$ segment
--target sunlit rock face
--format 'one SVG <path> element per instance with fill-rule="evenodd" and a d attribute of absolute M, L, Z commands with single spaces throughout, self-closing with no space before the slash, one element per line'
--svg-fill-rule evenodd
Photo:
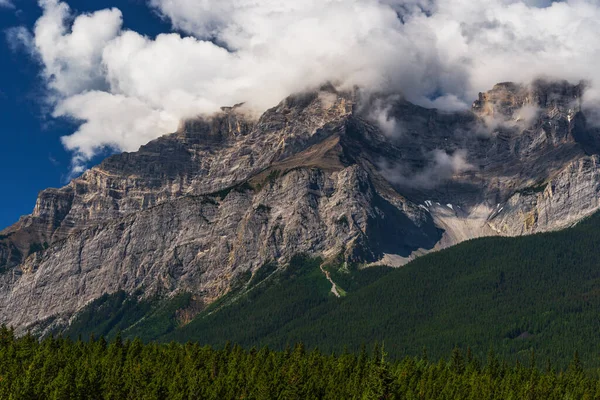
<path fill-rule="evenodd" d="M 273 261 L 283 266 L 295 254 L 304 253 L 332 260 L 371 265 L 381 263 L 399 266 L 417 256 L 473 238 L 492 235 L 520 235 L 563 228 L 575 223 L 599 209 L 599 130 L 587 122 L 581 106 L 584 85 L 539 81 L 528 86 L 502 82 L 475 100 L 472 110 L 452 114 L 419 107 L 404 100 L 401 95 L 345 93 L 326 87 L 319 91 L 291 96 L 259 117 L 249 114 L 242 105 L 224 107 L 218 115 L 183 121 L 178 131 L 144 145 L 137 152 L 114 155 L 62 188 L 41 191 L 34 212 L 0 233 L 0 322 L 16 326 L 20 332 L 30 329 L 41 331 L 66 326 L 79 309 L 106 293 L 143 290 L 146 296 L 168 296 L 181 291 L 192 292 L 202 304 L 209 304 L 229 292 L 233 283 Z"/>

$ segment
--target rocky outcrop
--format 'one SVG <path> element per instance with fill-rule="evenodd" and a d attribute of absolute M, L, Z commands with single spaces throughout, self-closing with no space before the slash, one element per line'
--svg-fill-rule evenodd
<path fill-rule="evenodd" d="M 588 125 L 580 105 L 583 85 L 538 81 L 529 86 L 502 83 L 478 97 L 472 111 L 451 114 L 418 107 L 397 96 L 372 96 L 368 99 L 353 93 L 340 93 L 327 86 L 319 91 L 292 96 L 257 119 L 245 112 L 243 105 L 225 108 L 216 116 L 185 121 L 176 132 L 142 146 L 138 152 L 114 155 L 61 189 L 49 189 L 41 193 L 33 213 L 0 233 L 0 321 L 25 329 L 64 326 L 80 308 L 107 292 L 143 290 L 146 296 L 168 296 L 181 291 L 191 291 L 204 305 L 213 302 L 267 263 L 285 264 L 294 254 L 304 253 L 366 265 L 377 263 L 400 265 L 419 255 L 480 236 L 527 234 L 570 226 L 598 209 L 598 130 Z"/>
<path fill-rule="evenodd" d="M 223 109 L 221 113 L 208 119 L 198 119 L 185 122 L 176 133 L 162 137 L 142 147 L 136 153 L 123 153 L 110 157 L 61 189 L 48 189 L 41 193 L 33 213 L 2 232 L 3 235 L 20 232 L 29 238 L 23 242 L 39 243 L 59 241 L 74 232 L 107 221 L 127 215 L 182 196 L 207 194 L 220 191 L 246 180 L 275 162 L 302 150 L 321 139 L 327 124 L 334 124 L 352 111 L 352 102 L 345 96 L 325 97 L 315 93 L 290 97 L 255 121 L 240 106 Z M 0 258 L 0 264 L 16 265 L 5 258 Z M 23 248 L 25 256 L 28 249 Z"/>

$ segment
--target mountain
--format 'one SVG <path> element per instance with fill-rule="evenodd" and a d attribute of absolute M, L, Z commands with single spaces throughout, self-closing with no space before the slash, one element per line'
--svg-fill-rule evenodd
<path fill-rule="evenodd" d="M 588 123 L 580 104 L 584 87 L 563 82 L 536 81 L 529 86 L 503 83 L 480 95 L 470 112 L 447 113 L 414 105 L 398 95 L 366 95 L 358 90 L 347 94 L 326 86 L 316 91 L 291 96 L 256 119 L 241 105 L 223 108 L 216 116 L 186 120 L 176 132 L 142 146 L 138 152 L 113 155 L 63 188 L 41 191 L 33 213 L 0 233 L 0 322 L 42 334 L 66 329 L 85 307 L 117 293 L 144 301 L 190 295 L 194 306 L 181 311 L 185 323 L 241 287 L 250 287 L 264 272 L 288 264 L 299 253 L 321 258 L 323 264 L 400 266 L 417 257 L 480 236 L 515 236 L 560 229 L 574 224 L 597 210 L 599 129 Z"/>

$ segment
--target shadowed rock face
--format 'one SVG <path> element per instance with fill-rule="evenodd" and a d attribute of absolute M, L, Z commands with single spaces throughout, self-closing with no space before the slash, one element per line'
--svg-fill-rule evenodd
<path fill-rule="evenodd" d="M 365 264 L 383 262 L 398 266 L 419 255 L 483 235 L 519 235 L 567 227 L 598 209 L 599 131 L 588 125 L 580 104 L 583 86 L 540 81 L 528 86 L 504 83 L 479 96 L 471 111 L 449 114 L 412 105 L 398 96 L 374 96 L 367 100 L 326 88 L 318 92 L 292 96 L 256 119 L 246 114 L 242 105 L 224 108 L 218 115 L 183 122 L 177 132 L 152 141 L 137 152 L 112 156 L 65 187 L 41 191 L 34 212 L 0 233 L 0 322 L 24 328 L 48 329 L 64 326 L 79 309 L 106 292 L 143 290 L 148 297 L 190 291 L 207 304 L 227 293 L 233 280 L 270 262 L 286 263 L 294 254 L 305 253 Z"/>

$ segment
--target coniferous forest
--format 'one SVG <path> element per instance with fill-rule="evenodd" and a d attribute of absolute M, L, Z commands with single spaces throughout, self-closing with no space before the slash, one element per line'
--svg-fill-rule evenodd
<path fill-rule="evenodd" d="M 444 359 L 430 362 L 425 349 L 420 357 L 409 357 L 393 362 L 387 361 L 385 347 L 375 344 L 368 352 L 364 348 L 357 354 L 327 354 L 315 349 L 307 351 L 302 344 L 277 352 L 267 349 L 245 349 L 227 344 L 220 350 L 195 343 L 181 344 L 143 344 L 139 339 L 123 341 L 119 334 L 109 344 L 103 337 L 84 341 L 50 337 L 40 341 L 30 336 L 15 338 L 13 332 L 3 327 L 0 331 L 0 399 L 305 399 L 575 399 L 600 398 L 600 379 L 597 374 L 586 374 L 576 353 L 567 370 L 557 371 L 550 365 L 538 365 L 533 352 L 528 363 L 508 365 L 490 351 L 485 360 L 477 360 L 468 349 L 464 352 L 456 348 Z"/>

